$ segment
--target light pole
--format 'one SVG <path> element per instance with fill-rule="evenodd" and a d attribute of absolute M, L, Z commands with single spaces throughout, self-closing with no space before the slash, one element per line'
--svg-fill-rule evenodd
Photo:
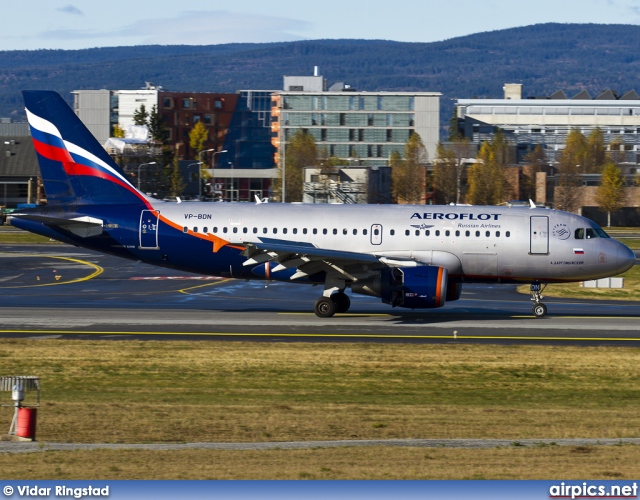
<path fill-rule="evenodd" d="M 215 181 L 214 171 L 215 165 L 215 156 L 216 154 L 225 153 L 228 151 L 226 150 L 222 150 L 218 152 L 214 152 L 212 155 L 211 167 L 212 173 L 211 182 L 212 180 L 212 189 L 211 187 L 212 193 L 212 200 L 214 199 Z"/>
<path fill-rule="evenodd" d="M 204 163 L 200 161 L 198 162 L 192 163 L 187 165 L 187 169 L 188 168 L 194 165 L 198 165 L 198 201 L 200 201 L 200 195 L 201 175 L 201 165 Z"/>
<path fill-rule="evenodd" d="M 200 165 L 205 163 L 202 160 L 202 155 L 205 153 L 209 152 L 213 152 L 212 157 L 212 171 L 214 167 L 214 159 L 216 154 L 225 153 L 227 152 L 227 150 L 223 150 L 218 152 L 215 151 L 215 149 L 207 149 L 209 150 L 204 150 L 198 153 L 198 157 Z M 199 201 L 201 197 L 201 166 L 199 168 L 199 173 L 198 196 Z"/>
<path fill-rule="evenodd" d="M 232 172 L 230 188 L 230 200 L 228 200 L 232 202 L 235 200 L 233 199 L 234 193 L 234 166 L 232 162 L 228 162 L 229 166 L 230 165 Z"/>
<path fill-rule="evenodd" d="M 137 187 L 139 191 L 141 188 L 141 177 L 140 179 L 141 170 L 140 170 L 142 166 L 149 165 L 154 165 L 157 163 L 155 162 L 150 162 L 146 163 L 143 163 L 139 165 L 137 170 L 138 180 Z"/>

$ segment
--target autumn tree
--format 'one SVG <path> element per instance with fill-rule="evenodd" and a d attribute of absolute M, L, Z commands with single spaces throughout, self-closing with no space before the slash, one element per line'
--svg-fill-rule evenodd
<path fill-rule="evenodd" d="M 123 129 L 117 124 L 113 125 L 112 137 L 117 138 L 123 138 L 125 137 L 125 133 Z"/>
<path fill-rule="evenodd" d="M 185 188 L 185 185 L 182 173 L 179 166 L 179 161 L 177 156 L 174 157 L 170 176 L 170 192 L 171 196 L 177 197 L 181 196 Z"/>
<path fill-rule="evenodd" d="M 281 166 L 280 177 L 276 182 L 275 189 L 276 194 L 282 201 L 291 202 L 301 202 L 303 197 L 304 177 L 304 168 L 316 166 L 318 162 L 318 152 L 315 140 L 312 135 L 302 129 L 298 129 L 285 146 L 284 162 Z"/>
<path fill-rule="evenodd" d="M 434 169 L 434 184 L 436 191 L 436 198 L 439 203 L 460 203 L 462 194 L 462 179 L 464 172 L 466 160 L 473 156 L 473 147 L 468 138 L 458 138 L 445 145 L 441 143 L 437 145 L 437 158 Z"/>
<path fill-rule="evenodd" d="M 418 133 L 414 133 L 410 137 L 405 146 L 403 159 L 399 154 L 392 154 L 390 160 L 392 183 L 393 196 L 398 201 L 402 200 L 406 203 L 413 204 L 421 202 L 425 192 L 425 167 L 428 157 L 426 149 Z"/>
<path fill-rule="evenodd" d="M 582 156 L 580 164 L 582 173 L 600 173 L 602 166 L 607 162 L 607 156 L 606 147 L 604 141 L 604 134 L 600 128 L 594 128 L 586 139 L 585 146 L 585 150 Z"/>
<path fill-rule="evenodd" d="M 602 169 L 601 183 L 596 194 L 596 201 L 601 209 L 607 211 L 607 227 L 611 227 L 611 213 L 619 210 L 623 206 L 624 200 L 624 179 L 620 168 L 613 162 L 607 162 Z"/>
<path fill-rule="evenodd" d="M 480 148 L 477 158 L 478 162 L 468 169 L 468 180 L 469 188 L 467 194 L 467 202 L 476 205 L 498 205 L 506 202 L 510 192 L 506 177 L 505 169 L 510 159 L 509 148 L 504 134 L 499 130 L 494 136 L 491 142 L 484 142 Z"/>
<path fill-rule="evenodd" d="M 521 193 L 518 199 L 527 200 L 536 200 L 536 183 L 537 173 L 541 172 L 548 163 L 546 155 L 542 147 L 539 143 L 535 148 L 526 155 L 524 159 L 527 166 L 526 173 L 521 184 Z"/>
<path fill-rule="evenodd" d="M 572 128 L 568 134 L 565 146 L 560 155 L 558 163 L 557 182 L 557 186 L 555 192 L 555 208 L 571 212 L 578 209 L 581 193 L 581 176 L 580 172 L 585 160 L 585 152 L 587 149 L 587 142 L 583 134 L 577 128 Z"/>
<path fill-rule="evenodd" d="M 208 137 L 208 130 L 200 120 L 194 126 L 189 133 L 189 144 L 192 149 L 197 157 L 200 152 L 204 150 L 204 145 Z"/>

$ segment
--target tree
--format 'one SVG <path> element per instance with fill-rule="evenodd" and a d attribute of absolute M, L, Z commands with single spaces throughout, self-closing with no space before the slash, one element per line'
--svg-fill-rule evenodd
<path fill-rule="evenodd" d="M 441 203 L 460 203 L 462 196 L 462 179 L 465 168 L 465 161 L 473 156 L 473 151 L 474 147 L 468 138 L 458 138 L 445 145 L 440 143 L 437 148 L 438 159 L 434 168 L 434 182 L 436 190 L 437 201 Z"/>
<path fill-rule="evenodd" d="M 611 227 L 611 212 L 615 212 L 623 206 L 624 200 L 624 181 L 622 173 L 619 167 L 613 162 L 609 162 L 604 165 L 602 172 L 601 184 L 598 188 L 596 196 L 596 201 L 601 209 L 606 210 L 608 215 L 607 222 L 607 227 Z"/>
<path fill-rule="evenodd" d="M 558 163 L 558 180 L 557 187 L 555 191 L 555 208 L 572 212 L 578 209 L 581 192 L 581 179 L 580 174 L 581 166 L 584 162 L 586 147 L 586 140 L 583 134 L 577 128 L 572 128 L 567 137 L 565 148 L 560 155 Z"/>
<path fill-rule="evenodd" d="M 171 196 L 176 197 L 181 196 L 185 188 L 185 184 L 184 182 L 182 173 L 179 166 L 179 161 L 177 155 L 173 161 L 170 178 L 170 192 Z"/>
<path fill-rule="evenodd" d="M 113 127 L 113 133 L 112 137 L 117 138 L 123 138 L 125 137 L 125 133 L 123 129 L 117 124 L 116 123 Z"/>
<path fill-rule="evenodd" d="M 139 108 L 134 111 L 133 115 L 134 125 L 148 125 L 148 119 L 149 115 L 144 104 L 141 104 Z"/>
<path fill-rule="evenodd" d="M 518 199 L 527 200 L 536 200 L 536 183 L 537 173 L 541 172 L 548 162 L 544 150 L 539 143 L 535 148 L 526 155 L 524 159 L 529 168 L 527 170 L 521 186 L 521 194 Z"/>
<path fill-rule="evenodd" d="M 476 205 L 495 205 L 506 203 L 510 191 L 506 178 L 505 168 L 510 158 L 508 144 L 502 131 L 498 130 L 491 142 L 484 142 L 480 148 L 477 159 L 478 163 L 469 168 L 468 175 L 469 188 L 467 194 L 467 202 Z"/>
<path fill-rule="evenodd" d="M 200 152 L 204 150 L 204 145 L 208 137 L 208 130 L 201 121 L 198 121 L 189 133 L 189 144 L 194 151 L 196 158 Z"/>
<path fill-rule="evenodd" d="M 148 122 L 149 132 L 152 139 L 163 146 L 166 142 L 168 137 L 168 132 L 161 114 L 158 113 L 157 106 L 154 104 L 150 113 L 148 117 Z"/>
<path fill-rule="evenodd" d="M 426 149 L 418 133 L 413 133 L 405 145 L 404 155 L 404 159 L 395 151 L 396 155 L 392 154 L 390 158 L 393 194 L 394 198 L 398 201 L 402 200 L 406 203 L 413 204 L 421 202 L 425 192 L 425 164 L 428 158 Z"/>
<path fill-rule="evenodd" d="M 295 133 L 285 147 L 284 168 L 280 171 L 281 176 L 275 187 L 277 195 L 286 202 L 301 202 L 303 197 L 304 173 L 304 167 L 312 167 L 317 165 L 318 152 L 315 140 L 312 135 L 302 129 L 298 129 Z M 284 181 L 285 195 L 283 198 L 282 185 L 282 170 L 284 170 Z"/>
<path fill-rule="evenodd" d="M 607 158 L 606 150 L 604 142 L 604 134 L 600 128 L 594 128 L 587 138 L 585 145 L 586 149 L 581 160 L 582 170 L 583 173 L 599 173 Z"/>

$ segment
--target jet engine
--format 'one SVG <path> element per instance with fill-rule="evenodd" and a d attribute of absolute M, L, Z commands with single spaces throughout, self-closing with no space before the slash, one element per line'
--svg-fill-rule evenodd
<path fill-rule="evenodd" d="M 351 284 L 351 288 L 354 293 L 376 296 L 381 298 L 383 302 L 394 306 L 410 308 L 435 308 L 443 306 L 447 297 L 448 272 L 446 268 L 435 266 L 417 266 L 415 267 L 396 267 L 385 269 L 380 273 L 372 277 Z"/>

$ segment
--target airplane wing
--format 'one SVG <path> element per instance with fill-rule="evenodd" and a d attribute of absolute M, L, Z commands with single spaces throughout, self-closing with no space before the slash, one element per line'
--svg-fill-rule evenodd
<path fill-rule="evenodd" d="M 92 217 L 85 216 L 68 219 L 32 214 L 13 212 L 10 217 L 38 222 L 50 227 L 63 229 L 81 237 L 87 237 L 99 235 L 103 232 L 103 221 Z"/>
<path fill-rule="evenodd" d="M 277 266 L 271 269 L 273 273 L 287 269 L 296 268 L 296 273 L 291 276 L 291 280 L 308 276 L 324 271 L 334 279 L 342 280 L 357 281 L 357 275 L 364 270 L 364 266 L 371 268 L 377 268 L 387 266 L 372 254 L 332 250 L 319 248 L 310 243 L 298 242 L 268 238 L 260 238 L 260 242 L 247 243 L 243 255 L 249 258 L 242 265 L 256 265 L 268 262 L 278 262 Z"/>

